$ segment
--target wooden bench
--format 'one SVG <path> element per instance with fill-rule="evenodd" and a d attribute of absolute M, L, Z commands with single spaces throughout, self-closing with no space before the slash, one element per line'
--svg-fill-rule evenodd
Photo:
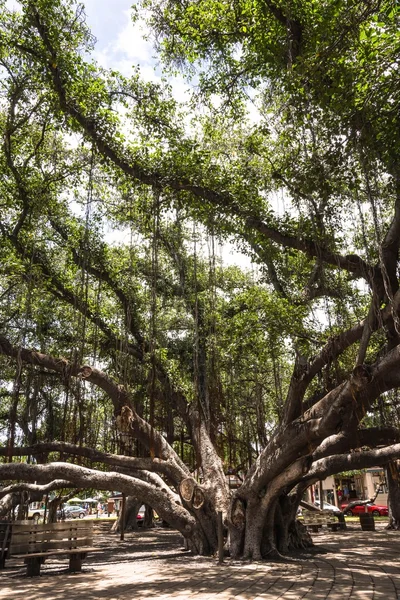
<path fill-rule="evenodd" d="M 24 559 L 27 565 L 27 576 L 40 576 L 40 568 L 47 557 L 58 555 L 69 555 L 69 572 L 81 572 L 82 562 L 88 552 L 98 551 L 99 549 L 93 547 L 93 522 L 88 520 L 71 521 L 45 524 L 25 523 L 12 523 L 10 540 L 6 558 Z"/>
<path fill-rule="evenodd" d="M 333 511 L 324 510 L 320 511 L 311 511 L 303 510 L 303 522 L 311 531 L 316 532 L 325 525 L 332 531 L 336 531 L 340 529 L 341 525 L 335 515 Z"/>

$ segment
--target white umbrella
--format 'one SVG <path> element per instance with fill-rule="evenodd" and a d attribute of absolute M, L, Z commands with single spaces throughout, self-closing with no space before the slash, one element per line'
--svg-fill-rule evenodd
<path fill-rule="evenodd" d="M 86 498 L 82 501 L 89 503 L 96 503 L 97 501 L 96 499 L 92 498 Z"/>
<path fill-rule="evenodd" d="M 66 501 L 70 503 L 71 502 L 75 503 L 77 502 L 81 503 L 83 500 L 81 498 L 75 497 L 76 498 L 72 498 Z"/>

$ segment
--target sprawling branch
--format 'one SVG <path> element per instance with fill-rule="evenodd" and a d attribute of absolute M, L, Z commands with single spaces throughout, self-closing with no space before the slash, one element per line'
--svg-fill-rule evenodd
<path fill-rule="evenodd" d="M 388 447 L 371 450 L 367 450 L 357 451 L 346 454 L 340 454 L 319 459 L 313 463 L 308 473 L 304 475 L 303 480 L 314 479 L 324 479 L 330 475 L 340 472 L 350 470 L 367 468 L 379 465 L 384 465 L 391 461 L 400 457 L 400 444 L 395 444 Z"/>
<path fill-rule="evenodd" d="M 25 463 L 9 463 L 0 465 L 0 480 L 22 479 L 26 481 L 36 481 L 43 484 L 47 484 L 61 477 L 77 487 L 84 489 L 92 488 L 104 490 L 119 490 L 126 495 L 135 495 L 154 508 L 160 516 L 188 538 L 194 530 L 196 523 L 194 519 L 183 506 L 176 503 L 176 495 L 168 491 L 167 485 L 161 495 L 158 489 L 144 481 L 121 473 L 96 471 L 80 466 L 64 463 L 55 463 L 43 465 L 29 465 Z"/>
<path fill-rule="evenodd" d="M 348 348 L 355 343 L 361 340 L 368 318 L 358 323 L 349 329 L 340 333 L 336 336 L 330 337 L 328 341 L 311 363 L 303 365 L 301 369 L 295 367 L 292 377 L 285 405 L 285 423 L 289 423 L 298 417 L 302 412 L 304 396 L 307 390 L 309 385 L 316 375 L 328 364 L 337 358 Z M 382 326 L 392 321 L 392 310 L 394 309 L 398 315 L 400 308 L 400 291 L 394 297 L 393 306 L 387 306 L 380 311 L 379 317 L 375 319 L 371 325 L 372 331 L 376 331 Z"/>
<path fill-rule="evenodd" d="M 74 484 L 67 480 L 58 480 L 56 479 L 47 484 L 43 485 L 39 485 L 34 483 L 20 483 L 12 484 L 2 488 L 0 491 L 0 499 L 7 494 L 12 494 L 29 491 L 30 492 L 39 493 L 43 495 L 55 490 L 66 488 L 76 487 Z"/>
<path fill-rule="evenodd" d="M 313 454 L 313 461 L 335 454 L 342 454 L 356 449 L 367 448 L 375 448 L 381 446 L 385 446 L 400 442 L 400 432 L 397 428 L 391 427 L 374 427 L 366 429 L 352 429 L 327 437 L 316 449 Z"/>
<path fill-rule="evenodd" d="M 348 380 L 335 388 L 302 415 L 283 428 L 279 429 L 261 453 L 239 491 L 240 496 L 247 497 L 253 493 L 258 492 L 277 476 L 284 469 L 300 456 L 306 454 L 311 454 L 315 449 L 325 438 L 333 435 L 344 427 L 344 424 L 353 419 L 355 423 L 359 422 L 365 415 L 371 404 L 380 394 L 400 384 L 400 346 L 397 346 L 384 357 L 369 368 L 357 368 Z"/>
<path fill-rule="evenodd" d="M 34 264 L 39 265 L 43 272 L 51 282 L 55 291 L 62 299 L 81 312 L 84 316 L 92 321 L 107 337 L 113 347 L 121 347 L 122 343 L 103 320 L 91 310 L 87 303 L 65 287 L 59 277 L 54 274 L 46 257 L 36 249 L 31 252 L 31 260 Z M 197 418 L 193 409 L 189 410 L 186 399 L 180 391 L 175 390 L 162 364 L 156 360 L 157 376 L 168 398 L 172 401 L 189 428 L 193 430 L 198 427 Z M 201 436 L 194 436 L 194 444 L 198 455 L 202 457 L 202 465 L 208 470 L 210 463 L 220 461 L 204 431 Z M 101 269 L 85 264 L 85 269 L 98 279 L 108 284 L 117 296 L 126 311 L 129 303 L 128 299 L 105 268 Z M 149 345 L 137 328 L 134 320 L 131 320 L 131 333 L 136 339 L 141 341 L 141 345 L 129 343 L 125 345 L 127 351 L 135 357 L 142 360 L 144 352 L 149 350 Z M 150 425 L 142 420 L 138 436 L 142 434 L 141 440 L 149 447 L 146 436 L 143 439 L 143 433 L 149 434 Z M 18 252 L 23 256 L 24 250 L 17 237 L 10 235 L 9 238 Z M 151 444 L 155 443 L 159 446 L 167 444 L 162 436 L 150 434 Z M 68 242 L 68 232 L 62 226 L 56 226 L 57 232 Z M 74 250 L 73 255 L 75 263 L 81 267 L 82 260 L 79 254 Z M 114 387 L 112 396 L 107 392 L 113 400 L 115 407 L 115 399 L 119 391 Z M 183 468 L 183 462 L 176 462 Z M 155 448 L 156 454 L 160 451 Z M 136 414 L 136 420 L 140 419 Z M 71 371 L 70 375 L 74 375 Z"/>
<path fill-rule="evenodd" d="M 183 469 L 172 460 L 165 460 L 157 458 L 141 458 L 111 454 L 83 446 L 79 446 L 65 442 L 52 441 L 25 447 L 16 447 L 12 449 L 0 448 L 0 455 L 10 455 L 10 451 L 13 456 L 34 456 L 48 454 L 54 452 L 58 452 L 65 454 L 84 457 L 93 462 L 98 462 L 125 469 L 126 471 L 141 470 L 149 471 L 159 473 L 166 477 L 176 485 L 180 484 L 180 481 L 188 476 L 188 471 Z"/>

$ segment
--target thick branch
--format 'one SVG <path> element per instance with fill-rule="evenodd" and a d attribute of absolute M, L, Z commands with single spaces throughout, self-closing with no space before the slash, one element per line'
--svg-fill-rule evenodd
<path fill-rule="evenodd" d="M 95 449 L 76 445 L 65 442 L 56 442 L 39 443 L 33 446 L 23 447 L 16 447 L 11 450 L 12 456 L 18 456 L 41 455 L 56 452 L 77 456 L 81 456 L 89 459 L 94 462 L 99 462 L 128 470 L 144 470 L 159 473 L 169 478 L 176 486 L 180 481 L 188 476 L 188 472 L 182 469 L 172 460 L 164 460 L 157 458 L 140 458 L 113 454 L 99 451 Z M 0 448 L 0 455 L 6 455 L 10 453 L 10 449 Z"/>
<path fill-rule="evenodd" d="M 325 438 L 333 435 L 344 428 L 349 421 L 353 419 L 357 423 L 363 418 L 370 407 L 372 401 L 384 392 L 399 384 L 400 378 L 400 346 L 397 346 L 382 359 L 367 369 L 358 368 L 348 380 L 330 392 L 303 415 L 292 422 L 285 428 L 280 428 L 258 457 L 239 491 L 240 497 L 250 497 L 254 492 L 258 492 L 301 455 L 311 454 L 315 449 Z"/>
<path fill-rule="evenodd" d="M 367 450 L 345 454 L 331 456 L 315 461 L 309 471 L 303 478 L 305 480 L 316 478 L 323 479 L 330 475 L 347 470 L 360 469 L 386 464 L 392 460 L 400 457 L 400 444 L 396 444 L 383 448 L 371 450 Z"/>
<path fill-rule="evenodd" d="M 285 423 L 289 424 L 293 420 L 300 416 L 302 410 L 302 404 L 306 390 L 313 379 L 324 367 L 343 353 L 348 348 L 362 338 L 363 332 L 366 325 L 367 319 L 336 336 L 331 337 L 314 360 L 301 370 L 294 369 L 286 401 L 286 418 Z M 373 323 L 371 323 L 372 331 L 378 330 L 381 325 L 392 321 L 392 310 L 390 306 L 386 306 L 380 313 L 379 318 L 374 319 Z M 397 292 L 394 298 L 394 309 L 398 314 L 400 307 L 400 292 Z"/>
<path fill-rule="evenodd" d="M 343 432 L 328 437 L 319 445 L 313 454 L 313 461 L 335 454 L 340 454 L 364 447 L 375 448 L 379 446 L 384 446 L 400 442 L 400 433 L 399 429 L 392 427 L 374 427 L 374 428 L 355 430 L 351 430 L 345 433 Z"/>
<path fill-rule="evenodd" d="M 143 499 L 143 501 L 153 507 L 161 517 L 179 530 L 185 537 L 190 537 L 196 526 L 195 520 L 182 505 L 177 504 L 175 494 L 169 493 L 166 486 L 164 493 L 160 493 L 158 489 L 143 481 L 120 473 L 96 471 L 83 467 L 66 463 L 53 463 L 45 465 L 29 465 L 25 463 L 0 464 L 0 480 L 23 479 L 27 481 L 37 481 L 41 483 L 49 483 L 60 477 L 69 481 L 77 487 L 85 489 L 92 488 L 103 490 L 118 490 L 127 495 L 134 495 Z"/>
<path fill-rule="evenodd" d="M 0 499 L 4 496 L 9 493 L 13 494 L 16 493 L 28 491 L 37 493 L 38 492 L 44 495 L 52 491 L 64 488 L 77 487 L 68 480 L 54 480 L 48 484 L 42 485 L 27 483 L 20 483 L 12 484 L 8 486 L 1 488 L 0 493 Z"/>

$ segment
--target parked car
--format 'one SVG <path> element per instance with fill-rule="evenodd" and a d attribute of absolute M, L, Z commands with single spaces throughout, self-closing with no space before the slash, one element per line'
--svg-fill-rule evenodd
<path fill-rule="evenodd" d="M 330 503 L 324 501 L 323 504 L 323 510 L 328 510 L 332 511 L 336 513 L 340 513 L 342 512 L 341 509 L 334 505 Z M 314 504 L 319 508 L 320 508 L 320 502 L 319 500 L 315 500 Z"/>
<path fill-rule="evenodd" d="M 30 508 L 28 512 L 28 518 L 33 520 L 36 524 L 39 520 L 39 519 L 43 519 L 45 510 L 43 509 L 32 509 Z"/>
<path fill-rule="evenodd" d="M 87 511 L 84 507 L 76 505 L 71 505 L 65 504 L 57 513 L 57 517 L 60 518 L 70 519 L 71 518 L 78 518 L 82 519 L 87 515 Z"/>
<path fill-rule="evenodd" d="M 363 504 L 357 504 L 351 508 L 347 508 L 347 504 L 342 504 L 341 507 L 343 511 L 346 516 L 350 516 L 357 515 L 365 513 L 365 507 L 367 507 L 367 512 L 375 516 L 388 516 L 388 507 L 384 505 L 379 505 L 368 503 L 367 505 Z"/>
<path fill-rule="evenodd" d="M 139 510 L 136 517 L 138 526 L 142 526 L 144 521 L 145 513 L 145 507 L 143 504 L 139 509 Z"/>

